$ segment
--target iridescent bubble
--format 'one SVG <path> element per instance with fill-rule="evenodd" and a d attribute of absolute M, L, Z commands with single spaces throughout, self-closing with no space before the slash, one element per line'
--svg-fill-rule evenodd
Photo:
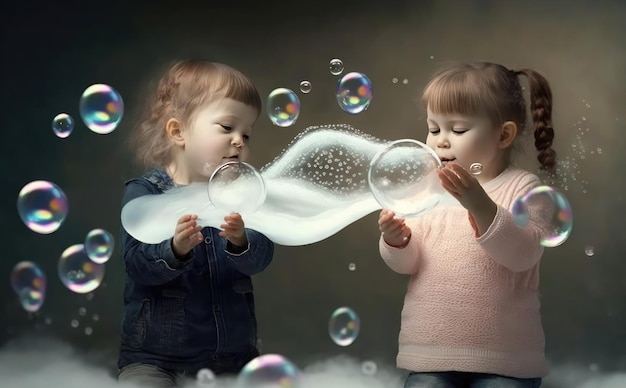
<path fill-rule="evenodd" d="M 348 346 L 354 342 L 358 336 L 360 328 L 360 320 L 357 314 L 350 307 L 342 307 L 335 310 L 330 317 L 328 328 L 331 339 L 339 346 Z"/>
<path fill-rule="evenodd" d="M 595 253 L 595 250 L 593 246 L 587 246 L 585 249 L 585 253 L 588 257 L 592 257 Z"/>
<path fill-rule="evenodd" d="M 310 92 L 311 92 L 312 86 L 310 82 L 306 80 L 302 80 L 300 84 L 300 89 L 302 93 L 307 94 Z"/>
<path fill-rule="evenodd" d="M 302 376 L 296 365 L 286 358 L 277 354 L 266 354 L 255 358 L 246 364 L 239 374 L 237 380 L 237 387 L 242 388 L 258 387 L 269 388 L 294 388 L 302 386 Z"/>
<path fill-rule="evenodd" d="M 54 117 L 52 124 L 53 131 L 57 137 L 62 138 L 66 138 L 70 135 L 74 128 L 74 119 L 69 115 L 65 113 L 61 113 Z"/>
<path fill-rule="evenodd" d="M 98 134 L 108 134 L 115 130 L 121 121 L 124 113 L 124 104 L 121 95 L 115 89 L 108 85 L 102 84 L 95 84 L 88 87 L 82 94 L 79 105 L 79 109 L 81 117 L 86 126 L 92 131 Z"/>
<path fill-rule="evenodd" d="M 483 167 L 481 163 L 472 163 L 469 168 L 469 170 L 471 174 L 476 176 L 481 174 L 483 169 Z"/>
<path fill-rule="evenodd" d="M 63 224 L 68 212 L 68 201 L 66 196 L 60 187 L 53 183 L 41 180 L 31 182 L 24 186 L 19 193 L 17 203 L 18 212 L 22 220 L 27 227 L 33 231 L 42 234 L 49 234 L 54 232 Z"/>
<path fill-rule="evenodd" d="M 89 232 L 86 237 L 84 243 L 85 250 L 90 259 L 96 263 L 101 264 L 105 263 L 110 259 L 114 246 L 114 239 L 111 233 L 103 229 L 94 229 Z"/>
<path fill-rule="evenodd" d="M 362 373 L 368 376 L 372 376 L 376 374 L 377 372 L 377 366 L 375 362 L 371 361 L 364 361 L 362 364 Z"/>
<path fill-rule="evenodd" d="M 339 75 L 343 72 L 344 68 L 344 64 L 343 64 L 342 60 L 335 58 L 330 61 L 330 71 L 332 75 Z"/>
<path fill-rule="evenodd" d="M 46 284 L 46 278 L 44 273 L 37 264 L 29 261 L 23 261 L 16 264 L 12 270 L 10 278 L 12 288 L 17 295 L 23 308 L 29 312 L 36 312 L 42 307 L 45 298 Z"/>
<path fill-rule="evenodd" d="M 197 386 L 202 387 L 211 387 L 215 386 L 216 382 L 216 377 L 213 371 L 207 368 L 203 368 L 198 371 L 196 375 L 196 382 Z"/>
<path fill-rule="evenodd" d="M 432 149 L 417 140 L 405 139 L 391 142 L 388 146 L 381 150 L 372 158 L 368 174 L 368 181 L 371 192 L 382 207 L 393 211 L 398 215 L 406 217 L 417 216 L 435 207 L 440 201 L 444 192 L 436 173 L 442 165 L 439 159 Z"/>
<path fill-rule="evenodd" d="M 87 254 L 83 244 L 76 244 L 67 248 L 62 254 L 58 263 L 58 274 L 63 284 L 69 289 L 74 292 L 84 294 L 92 291 L 99 287 L 104 276 L 105 268 L 104 264 L 99 264 L 92 261 Z"/>
<path fill-rule="evenodd" d="M 79 321 L 75 319 L 71 321 L 70 324 L 72 328 L 78 328 L 79 326 Z"/>
<path fill-rule="evenodd" d="M 397 84 L 398 82 L 398 78 L 394 78 L 396 77 L 392 78 L 392 83 Z"/>
<path fill-rule="evenodd" d="M 87 311 L 86 312 L 86 308 L 82 307 L 80 307 L 78 311 L 79 315 L 81 316 L 85 316 Z"/>
<path fill-rule="evenodd" d="M 339 106 L 346 112 L 352 114 L 356 114 L 360 113 L 368 108 L 372 99 L 372 84 L 368 77 L 361 73 L 355 72 L 350 72 L 343 76 L 338 83 L 336 96 Z"/>
<path fill-rule="evenodd" d="M 252 214 L 262 205 L 266 197 L 266 189 L 264 181 L 261 175 L 254 167 L 247 163 L 243 162 L 228 162 L 216 169 L 209 179 L 208 190 L 209 199 L 216 208 L 226 213 L 236 212 L 242 214 Z"/>
<path fill-rule="evenodd" d="M 93 329 L 90 327 L 86 327 L 85 330 L 85 335 L 89 336 L 93 333 Z"/>
<path fill-rule="evenodd" d="M 285 88 L 277 88 L 271 92 L 268 96 L 266 104 L 266 113 L 273 124 L 280 127 L 288 127 L 294 124 L 298 118 L 300 113 L 300 102 L 298 97 L 292 90 Z"/>
<path fill-rule="evenodd" d="M 549 186 L 538 186 L 530 191 L 524 196 L 514 201 L 511 209 L 514 219 L 519 226 L 526 226 L 534 216 L 531 209 L 536 208 L 540 208 L 549 209 L 550 213 L 547 220 L 548 226 L 540 241 L 541 245 L 548 247 L 555 247 L 560 245 L 566 241 L 571 232 L 573 224 L 573 218 L 571 206 L 564 194 Z"/>
<path fill-rule="evenodd" d="M 350 263 L 348 267 L 349 270 L 351 271 L 355 271 L 356 269 L 356 264 L 352 263 Z"/>

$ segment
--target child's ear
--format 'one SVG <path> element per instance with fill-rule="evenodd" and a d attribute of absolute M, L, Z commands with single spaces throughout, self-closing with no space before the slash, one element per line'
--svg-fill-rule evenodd
<path fill-rule="evenodd" d="M 512 121 L 508 121 L 501 125 L 499 143 L 498 142 L 499 148 L 504 149 L 508 148 L 513 142 L 517 134 L 518 128 L 516 123 Z"/>
<path fill-rule="evenodd" d="M 166 123 L 165 128 L 166 133 L 168 138 L 175 144 L 180 146 L 184 146 L 185 142 L 183 135 L 182 127 L 180 121 L 174 118 L 170 118 Z"/>

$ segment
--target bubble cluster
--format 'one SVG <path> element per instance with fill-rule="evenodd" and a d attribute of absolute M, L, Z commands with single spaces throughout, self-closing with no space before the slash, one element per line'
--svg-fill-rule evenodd
<path fill-rule="evenodd" d="M 66 218 L 68 211 L 68 201 L 66 195 L 60 187 L 53 183 L 46 181 L 40 180 L 28 183 L 21 189 L 18 195 L 17 207 L 20 218 L 29 229 L 40 234 L 49 234 L 55 232 L 63 223 Z"/>
<path fill-rule="evenodd" d="M 277 126 L 282 127 L 288 127 L 294 124 L 298 119 L 300 112 L 300 102 L 298 97 L 292 90 L 285 88 L 276 88 L 268 96 L 266 104 L 266 113 L 272 123 Z"/>
<path fill-rule="evenodd" d="M 372 100 L 373 95 L 372 84 L 367 76 L 358 72 L 351 72 L 346 74 L 338 81 L 336 93 L 337 101 L 342 110 L 350 114 L 359 114 L 368 108 Z"/>
<path fill-rule="evenodd" d="M 343 72 L 344 68 L 344 65 L 341 59 L 336 58 L 331 60 L 329 65 L 330 71 L 331 74 L 337 76 L 335 75 L 339 75 Z"/>
<path fill-rule="evenodd" d="M 300 90 L 303 94 L 307 94 L 311 92 L 312 87 L 311 82 L 310 82 L 306 80 L 302 80 L 300 84 Z"/>
<path fill-rule="evenodd" d="M 72 132 L 74 128 L 74 121 L 73 117 L 65 113 L 61 113 L 54 117 L 52 123 L 52 127 L 53 131 L 57 137 L 62 138 L 67 138 Z"/>
<path fill-rule="evenodd" d="M 296 365 L 282 355 L 274 354 L 265 354 L 255 358 L 246 364 L 238 375 L 236 384 L 238 388 L 260 387 L 271 388 L 296 388 L 302 386 L 302 375 Z"/>
<path fill-rule="evenodd" d="M 555 247 L 560 245 L 566 241 L 571 232 L 573 224 L 572 210 L 568 200 L 561 192 L 549 186 L 540 186 L 531 190 L 524 196 L 515 200 L 510 210 L 513 215 L 515 221 L 519 226 L 524 227 L 532 220 L 536 221 L 540 226 L 547 222 L 540 243 L 546 247 Z M 534 208 L 549 209 L 549 214 L 544 215 L 532 214 Z M 549 217 L 545 220 L 538 217 Z"/>
<path fill-rule="evenodd" d="M 370 189 L 373 195 L 383 208 L 389 209 L 401 216 L 411 217 L 419 215 L 433 208 L 439 203 L 444 191 L 437 177 L 436 172 L 441 167 L 441 163 L 434 151 L 424 144 L 418 141 L 410 139 L 404 139 L 392 142 L 372 159 L 368 175 Z"/>
<path fill-rule="evenodd" d="M 360 329 L 360 321 L 359 317 L 355 311 L 348 307 L 340 307 L 333 312 L 329 320 L 328 328 L 331 339 L 339 346 L 349 346 L 355 341 L 358 336 Z"/>
<path fill-rule="evenodd" d="M 108 134 L 114 131 L 120 123 L 124 114 L 124 104 L 121 95 L 115 89 L 108 85 L 102 84 L 95 84 L 88 87 L 83 93 L 80 99 L 79 108 L 81 117 L 86 126 L 92 131 L 98 134 Z"/>
<path fill-rule="evenodd" d="M 114 239 L 112 234 L 103 229 L 94 229 L 89 232 L 86 237 L 84 243 L 85 250 L 90 259 L 96 263 L 101 264 L 106 263 L 110 258 L 112 254 L 114 246 Z"/>
<path fill-rule="evenodd" d="M 12 288 L 18 297 L 20 303 L 25 310 L 29 312 L 36 312 L 41 308 L 45 300 L 46 284 L 46 278 L 44 273 L 37 264 L 29 261 L 22 261 L 15 265 L 11 272 L 10 280 Z"/>
<path fill-rule="evenodd" d="M 244 214 L 252 214 L 262 205 L 266 197 L 266 189 L 264 181 L 261 175 L 254 167 L 247 163 L 243 162 L 228 162 L 217 168 L 210 178 L 208 186 L 208 195 L 211 202 L 216 208 L 227 214 L 233 212 Z"/>
<path fill-rule="evenodd" d="M 99 264 L 92 261 L 87 254 L 83 244 L 75 244 L 64 250 L 58 262 L 58 275 L 64 285 L 70 290 L 76 293 L 88 293 L 99 287 L 104 276 L 105 268 L 104 264 Z"/>

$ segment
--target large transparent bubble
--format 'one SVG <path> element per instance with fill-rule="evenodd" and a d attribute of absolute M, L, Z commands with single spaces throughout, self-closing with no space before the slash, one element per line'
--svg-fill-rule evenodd
<path fill-rule="evenodd" d="M 349 346 L 357 339 L 360 329 L 360 319 L 357 313 L 349 307 L 340 307 L 333 312 L 329 320 L 328 327 L 330 337 L 338 346 Z"/>
<path fill-rule="evenodd" d="M 293 388 L 302 387 L 302 377 L 301 373 L 295 364 L 283 356 L 276 354 L 266 354 L 255 358 L 246 364 L 239 374 L 237 380 L 237 388 L 244 388 L 259 387 L 268 388 Z"/>
<path fill-rule="evenodd" d="M 209 199 L 216 208 L 228 214 L 234 212 L 244 215 L 248 215 L 253 213 L 264 203 L 266 196 L 266 189 L 264 181 L 261 175 L 254 167 L 247 163 L 243 162 L 228 162 L 217 168 L 209 179 L 208 190 Z"/>
<path fill-rule="evenodd" d="M 441 162 L 432 149 L 417 140 L 404 139 L 393 142 L 374 156 L 371 162 L 368 174 L 369 186 L 374 196 L 383 208 L 390 209 L 400 216 L 409 217 L 417 216 L 435 207 L 440 201 L 444 192 L 436 173 L 442 166 Z"/>
<path fill-rule="evenodd" d="M 58 263 L 58 275 L 63 284 L 71 291 L 82 294 L 91 292 L 100 286 L 104 276 L 105 268 L 105 264 L 99 264 L 91 260 L 86 252 L 83 244 L 76 244 L 67 248 L 62 254 Z"/>
<path fill-rule="evenodd" d="M 357 114 L 362 112 L 368 108 L 372 100 L 373 92 L 372 83 L 366 75 L 358 72 L 351 72 L 346 74 L 338 81 L 336 95 L 337 101 L 342 110 L 351 114 Z"/>
<path fill-rule="evenodd" d="M 79 105 L 79 109 L 81 117 L 86 126 L 92 131 L 98 134 L 108 134 L 114 131 L 120 123 L 124 114 L 124 103 L 121 96 L 118 91 L 109 85 L 101 84 L 95 84 L 88 87 L 83 93 L 80 99 Z"/>
<path fill-rule="evenodd" d="M 66 218 L 68 211 L 68 200 L 62 189 L 54 183 L 41 180 L 37 180 L 29 183 L 22 188 L 18 194 L 17 207 L 19 215 L 26 226 L 33 231 L 42 234 L 49 234 L 55 232 L 63 223 Z"/>
<path fill-rule="evenodd" d="M 17 295 L 22 306 L 27 312 L 36 312 L 41 308 L 45 300 L 46 284 L 46 278 L 44 273 L 37 264 L 29 261 L 22 261 L 15 265 L 11 273 L 10 279 L 12 288 Z"/>
<path fill-rule="evenodd" d="M 266 112 L 271 122 L 275 125 L 281 127 L 288 127 L 294 124 L 298 118 L 300 113 L 300 101 L 297 95 L 292 90 L 285 88 L 276 88 L 268 96 L 266 103 Z"/>
<path fill-rule="evenodd" d="M 84 245 L 85 250 L 89 258 L 96 263 L 101 264 L 106 263 L 110 258 L 113 252 L 114 244 L 114 238 L 112 234 L 103 229 L 94 229 L 89 232 L 85 238 Z"/>

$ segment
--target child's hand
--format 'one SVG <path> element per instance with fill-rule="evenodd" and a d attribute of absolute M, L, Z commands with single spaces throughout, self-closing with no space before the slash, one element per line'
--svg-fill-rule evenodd
<path fill-rule="evenodd" d="M 225 224 L 219 226 L 223 229 L 218 235 L 225 237 L 234 245 L 238 247 L 246 247 L 248 244 L 247 237 L 244 228 L 244 223 L 242 218 L 240 214 L 236 213 L 232 213 L 224 217 Z"/>
<path fill-rule="evenodd" d="M 458 164 L 449 162 L 446 166 L 438 171 L 438 176 L 444 189 L 457 199 L 461 204 L 464 207 L 472 213 L 479 211 L 485 208 L 491 200 L 486 193 L 476 178 Z"/>
<path fill-rule="evenodd" d="M 406 246 L 411 236 L 411 232 L 410 228 L 406 226 L 404 218 L 399 217 L 395 217 L 395 213 L 389 210 L 383 209 L 380 214 L 378 222 L 379 228 L 386 243 L 391 246 L 398 247 L 402 247 Z"/>
<path fill-rule="evenodd" d="M 172 249 L 177 257 L 183 257 L 188 254 L 191 250 L 203 240 L 203 237 L 200 231 L 203 227 L 196 224 L 197 215 L 184 215 L 178 220 L 175 231 L 172 243 Z"/>

